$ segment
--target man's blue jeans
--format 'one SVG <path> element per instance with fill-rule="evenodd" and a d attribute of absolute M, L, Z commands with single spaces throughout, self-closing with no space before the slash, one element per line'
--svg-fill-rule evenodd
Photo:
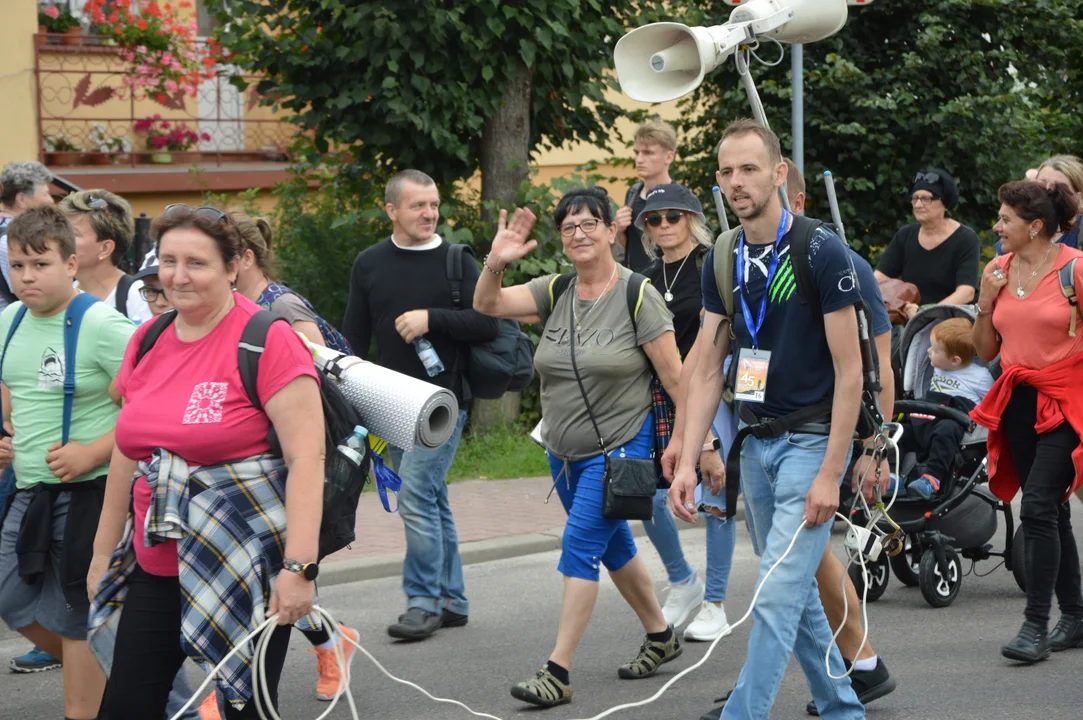
<path fill-rule="evenodd" d="M 398 495 L 398 509 L 404 525 L 407 547 L 403 567 L 403 588 L 408 599 L 407 608 L 420 608 L 428 612 L 438 613 L 445 609 L 464 615 L 469 615 L 469 604 L 466 596 L 457 533 L 449 501 L 446 476 L 455 456 L 466 418 L 466 411 L 460 411 L 456 429 L 447 443 L 436 449 L 416 448 L 407 452 L 389 445 L 388 450 L 392 465 L 404 483 Z"/>
<path fill-rule="evenodd" d="M 760 593 L 753 612 L 747 659 L 737 685 L 723 709 L 722 719 L 760 720 L 768 718 L 791 655 L 795 655 L 806 677 L 820 715 L 827 720 L 852 720 L 866 715 L 851 686 L 849 679 L 831 680 L 824 663 L 829 645 L 831 674 L 840 675 L 845 671 L 840 652 L 831 643 L 832 634 L 820 601 L 815 575 L 830 535 L 831 523 L 802 529 L 787 556 L 772 573 Z M 802 526 L 807 494 L 823 462 L 828 440 L 826 436 L 792 433 L 764 440 L 747 438 L 741 452 L 741 486 L 751 518 L 757 547 L 763 550 L 758 584 L 782 556 Z"/>

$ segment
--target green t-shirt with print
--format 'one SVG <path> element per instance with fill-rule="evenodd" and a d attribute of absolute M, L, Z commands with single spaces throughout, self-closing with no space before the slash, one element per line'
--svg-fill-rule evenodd
<path fill-rule="evenodd" d="M 45 460 L 49 447 L 62 439 L 65 364 L 64 329 L 65 311 L 49 317 L 36 317 L 27 312 L 15 332 L 8 347 L 0 372 L 12 398 L 10 411 L 13 428 L 14 469 L 19 490 L 42 483 L 60 483 L 59 479 L 49 470 Z M 75 391 L 69 440 L 83 444 L 90 444 L 115 427 L 120 408 L 108 396 L 108 388 L 119 371 L 128 342 L 136 328 L 129 320 L 106 304 L 99 302 L 89 306 L 81 322 L 76 354 Z M 6 308 L 0 316 L 0 344 L 6 338 L 16 311 L 22 304 L 17 302 Z M 107 474 L 107 462 L 76 480 L 83 481 Z"/>

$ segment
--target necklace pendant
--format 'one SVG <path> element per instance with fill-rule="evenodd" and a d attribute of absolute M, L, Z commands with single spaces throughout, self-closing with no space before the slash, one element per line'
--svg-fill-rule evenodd
<path fill-rule="evenodd" d="M 670 292 L 668 291 L 664 293 L 664 300 L 668 303 L 672 302 L 674 299 L 674 295 Z"/>
<path fill-rule="evenodd" d="M 1019 287 L 1018 289 L 1017 287 L 1016 293 L 1017 297 L 1023 300 L 1025 296 L 1025 292 L 1023 288 Z"/>

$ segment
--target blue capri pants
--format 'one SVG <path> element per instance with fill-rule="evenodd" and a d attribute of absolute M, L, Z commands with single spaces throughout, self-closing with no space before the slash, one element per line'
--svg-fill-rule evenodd
<path fill-rule="evenodd" d="M 611 572 L 619 571 L 637 554 L 636 546 L 627 520 L 608 520 L 602 516 L 604 459 L 601 455 L 575 461 L 565 461 L 551 453 L 547 453 L 556 491 L 568 515 L 562 542 L 562 550 L 558 571 L 565 576 L 594 581 L 599 581 L 601 564 Z M 650 458 L 653 451 L 653 413 L 649 413 L 636 436 L 624 445 L 609 451 L 610 457 Z"/>

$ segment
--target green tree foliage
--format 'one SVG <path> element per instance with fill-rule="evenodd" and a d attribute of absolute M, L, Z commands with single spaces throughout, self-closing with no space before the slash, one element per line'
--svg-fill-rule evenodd
<path fill-rule="evenodd" d="M 862 8 L 851 8 L 847 25 L 835 37 L 805 46 L 805 174 L 809 187 L 811 215 L 829 217 L 821 173 L 830 169 L 837 178 L 842 214 L 851 244 L 867 254 L 887 244 L 899 226 L 912 221 L 906 192 L 918 168 L 942 166 L 957 178 L 962 196 L 955 217 L 987 234 L 997 214 L 996 190 L 1005 181 L 1022 178 L 1025 170 L 1052 153 L 1078 152 L 1083 121 L 1079 109 L 1083 96 L 1083 0 L 908 0 L 904 2 L 880 0 Z M 723 128 L 734 118 L 751 114 L 731 59 L 685 101 L 682 146 L 687 161 L 680 170 L 681 179 L 695 188 L 710 183 L 716 169 L 714 151 Z M 785 153 L 792 147 L 789 57 L 773 69 L 754 63 L 753 72 L 772 128 L 781 136 Z M 706 0 L 686 13 L 689 22 L 724 22 L 732 8 L 718 0 Z M 768 62 L 777 57 L 777 47 L 765 43 L 758 51 Z M 700 115 L 692 114 L 693 107 L 706 109 Z"/>
<path fill-rule="evenodd" d="M 245 72 L 259 74 L 258 92 L 294 115 L 292 121 L 311 134 L 322 151 L 331 143 L 350 146 L 359 164 L 386 176 L 389 169 L 420 167 L 442 184 L 468 177 L 477 169 L 483 124 L 500 106 L 503 91 L 523 63 L 532 71 L 531 146 L 581 140 L 604 146 L 611 140 L 613 119 L 622 112 L 603 96 L 610 83 L 611 49 L 632 19 L 647 17 L 652 0 L 525 0 L 515 3 L 501 0 L 364 2 L 349 0 L 222 0 L 220 39 Z"/>

